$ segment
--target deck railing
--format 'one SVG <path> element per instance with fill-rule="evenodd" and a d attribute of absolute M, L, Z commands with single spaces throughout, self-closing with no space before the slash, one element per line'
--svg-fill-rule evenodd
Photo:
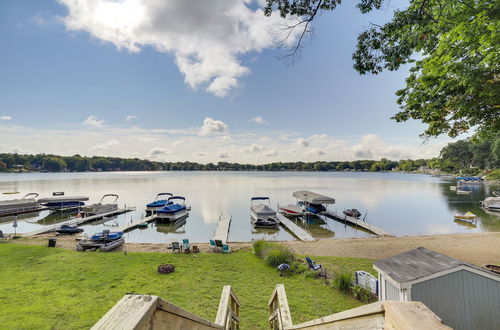
<path fill-rule="evenodd" d="M 239 329 L 239 324 L 240 320 L 239 316 L 240 312 L 240 303 L 238 299 L 232 290 L 231 285 L 227 285 L 223 287 L 220 301 L 215 323 L 221 326 L 225 329 L 231 330 L 235 329 Z"/>
<path fill-rule="evenodd" d="M 271 329 L 275 329 L 280 330 L 293 325 L 291 316 L 286 295 L 285 289 L 283 284 L 277 284 L 271 297 L 268 304 L 269 308 L 269 324 Z"/>

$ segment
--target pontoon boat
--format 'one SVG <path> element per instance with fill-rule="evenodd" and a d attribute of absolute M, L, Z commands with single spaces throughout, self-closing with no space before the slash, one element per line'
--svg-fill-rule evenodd
<path fill-rule="evenodd" d="M 259 228 L 257 227 L 266 228 L 277 228 L 279 224 L 279 220 L 277 219 L 276 212 L 270 206 L 270 201 L 269 197 L 251 197 L 251 208 L 250 206 L 251 213 L 251 220 L 254 227 Z M 254 203 L 254 201 L 267 201 L 267 205 L 263 203 Z"/>
<path fill-rule="evenodd" d="M 481 202 L 481 206 L 485 209 L 490 210 L 488 211 L 500 212 L 500 197 L 487 197 L 486 199 Z"/>
<path fill-rule="evenodd" d="M 11 215 L 19 213 L 24 213 L 28 212 L 35 211 L 41 207 L 35 198 L 39 195 L 36 193 L 30 193 L 22 197 L 24 198 L 19 199 L 0 201 L 0 216 L 4 216 Z M 35 197 L 28 197 L 33 196 Z"/>
<path fill-rule="evenodd" d="M 189 214 L 188 209 L 185 204 L 185 197 L 179 196 L 173 196 L 168 198 L 168 202 L 166 206 L 157 210 L 156 212 L 158 220 L 169 221 L 175 221 L 179 219 L 188 215 Z M 183 201 L 180 203 L 175 203 L 171 201 L 178 200 Z"/>
<path fill-rule="evenodd" d="M 170 193 L 159 193 L 156 197 L 156 199 L 152 202 L 147 204 L 146 212 L 148 213 L 152 213 L 164 207 L 173 203 L 167 199 L 160 199 L 160 196 L 167 196 L 171 197 L 174 195 Z"/>
<path fill-rule="evenodd" d="M 98 203 L 93 204 L 82 208 L 82 212 L 84 216 L 89 216 L 101 214 L 110 212 L 115 211 L 118 209 L 117 200 L 119 196 L 115 194 L 105 194 Z M 115 197 L 114 201 L 112 203 L 104 204 L 103 202 L 106 197 Z"/>

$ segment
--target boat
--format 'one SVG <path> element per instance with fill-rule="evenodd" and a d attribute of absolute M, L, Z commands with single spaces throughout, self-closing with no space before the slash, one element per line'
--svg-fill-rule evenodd
<path fill-rule="evenodd" d="M 457 188 L 456 191 L 457 194 L 462 195 L 472 195 L 472 191 L 470 190 L 464 190 Z"/>
<path fill-rule="evenodd" d="M 292 217 L 299 216 L 303 215 L 304 213 L 303 209 L 294 204 L 290 204 L 288 205 L 279 207 L 279 212 L 285 215 L 286 216 Z"/>
<path fill-rule="evenodd" d="M 136 226 L 140 229 L 144 229 L 148 228 L 148 223 L 146 222 L 142 222 L 140 223 Z"/>
<path fill-rule="evenodd" d="M 76 250 L 79 251 L 93 250 L 94 251 L 98 249 L 102 252 L 107 252 L 111 251 L 124 244 L 125 240 L 123 236 L 125 234 L 122 232 L 111 232 L 108 230 L 104 230 L 103 232 L 97 233 L 93 235 L 90 239 L 83 240 L 77 243 Z"/>
<path fill-rule="evenodd" d="M 457 189 L 457 187 L 452 185 L 453 186 L 448 187 L 450 188 L 450 191 L 456 191 Z"/>
<path fill-rule="evenodd" d="M 356 218 L 360 218 L 361 216 L 361 211 L 360 213 L 357 209 L 353 208 L 354 209 L 348 209 L 343 211 L 343 215 L 344 213 L 347 217 L 348 216 Z"/>
<path fill-rule="evenodd" d="M 5 216 L 18 214 L 23 213 L 33 212 L 41 208 L 40 205 L 36 199 L 39 195 L 36 193 L 30 193 L 19 199 L 0 201 L 0 216 Z"/>
<path fill-rule="evenodd" d="M 146 205 L 146 212 L 148 213 L 152 213 L 164 207 L 173 203 L 167 199 L 160 199 L 160 196 L 167 196 L 171 197 L 174 195 L 170 193 L 159 193 L 156 197 L 154 201 Z"/>
<path fill-rule="evenodd" d="M 17 191 L 13 191 L 11 192 L 4 192 L 2 193 L 7 195 L 8 194 L 17 194 L 21 192 Z"/>
<path fill-rule="evenodd" d="M 48 208 L 52 211 L 59 210 L 72 210 L 80 208 L 86 204 L 84 202 L 89 200 L 89 198 L 85 196 L 64 196 L 64 192 L 54 192 L 53 195 L 55 197 L 41 198 L 37 201 L 42 205 Z"/>
<path fill-rule="evenodd" d="M 57 229 L 55 231 L 61 234 L 71 234 L 80 233 L 84 231 L 82 228 L 78 228 L 77 226 L 63 225 Z"/>
<path fill-rule="evenodd" d="M 474 224 L 475 225 L 477 221 L 477 216 L 473 213 L 469 211 L 465 212 L 467 213 L 458 213 L 454 215 L 454 219 L 460 221 L 466 222 L 470 224 Z"/>
<path fill-rule="evenodd" d="M 305 211 L 309 213 L 316 214 L 320 214 L 326 211 L 326 207 L 323 205 L 333 204 L 335 203 L 335 199 L 323 195 L 308 191 L 297 191 L 293 193 L 293 196 L 297 198 L 297 205 Z"/>
<path fill-rule="evenodd" d="M 488 197 L 481 202 L 481 207 L 490 211 L 499 212 L 500 212 L 500 197 Z"/>
<path fill-rule="evenodd" d="M 458 183 L 460 185 L 480 185 L 484 183 L 484 179 L 483 179 L 479 177 L 457 177 Z"/>
<path fill-rule="evenodd" d="M 95 203 L 91 205 L 83 207 L 81 213 L 82 213 L 84 217 L 89 216 L 101 214 L 110 212 L 115 211 L 118 209 L 117 200 L 119 196 L 115 194 L 104 194 L 99 203 Z M 103 202 L 106 197 L 115 197 L 114 201 L 112 203 L 104 204 Z"/>
<path fill-rule="evenodd" d="M 166 206 L 161 208 L 156 211 L 156 215 L 157 220 L 164 221 L 175 221 L 179 219 L 188 215 L 189 214 L 188 209 L 185 204 L 185 197 L 179 196 L 173 196 L 168 198 L 168 202 L 170 202 Z M 175 203 L 171 201 L 178 200 L 183 201 L 180 203 Z"/>
<path fill-rule="evenodd" d="M 251 222 L 255 228 L 278 228 L 279 224 L 279 220 L 277 218 L 276 211 L 270 207 L 270 201 L 269 197 L 251 197 L 251 208 L 250 206 L 251 213 Z M 263 203 L 253 203 L 256 201 L 267 201 L 267 205 Z"/>

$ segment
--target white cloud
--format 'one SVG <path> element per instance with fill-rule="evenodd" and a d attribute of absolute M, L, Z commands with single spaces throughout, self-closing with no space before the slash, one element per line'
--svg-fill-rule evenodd
<path fill-rule="evenodd" d="M 202 152 L 198 151 L 194 153 L 195 156 L 202 157 L 206 157 L 207 155 L 207 153 L 206 152 Z"/>
<path fill-rule="evenodd" d="M 219 151 L 221 152 L 217 152 L 219 153 L 217 154 L 219 158 L 228 158 L 229 156 L 228 152 L 226 151 Z"/>
<path fill-rule="evenodd" d="M 228 132 L 228 127 L 224 122 L 217 120 L 215 120 L 207 116 L 204 120 L 203 124 L 200 129 L 198 135 L 202 136 L 206 136 L 216 134 L 224 134 Z"/>
<path fill-rule="evenodd" d="M 258 116 L 256 117 L 255 117 L 249 120 L 252 122 L 256 123 L 257 124 L 266 125 L 269 123 L 262 118 L 264 117 Z"/>
<path fill-rule="evenodd" d="M 309 151 L 308 151 L 307 155 L 312 156 L 321 156 L 325 155 L 325 152 L 322 150 L 318 148 L 314 148 Z"/>
<path fill-rule="evenodd" d="M 266 149 L 266 147 L 262 145 L 256 144 L 252 144 L 251 146 L 244 148 L 244 152 L 248 153 L 252 152 L 255 153 L 260 152 Z"/>
<path fill-rule="evenodd" d="M 231 89 L 239 86 L 241 77 L 249 73 L 249 69 L 242 64 L 239 57 L 250 52 L 259 52 L 275 45 L 273 38 L 275 32 L 286 20 L 276 13 L 266 18 L 261 8 L 255 8 L 255 0 L 179 0 L 175 1 L 155 0 L 123 0 L 119 1 L 99 0 L 57 0 L 68 8 L 68 14 L 62 19 L 67 29 L 73 31 L 85 31 L 94 37 L 113 44 L 120 50 L 124 49 L 133 52 L 139 52 L 143 47 L 151 46 L 157 51 L 173 54 L 178 68 L 184 75 L 185 82 L 193 89 L 202 87 L 219 97 L 225 96 Z M 295 34 L 290 37 L 290 43 L 297 36 Z M 257 2 L 262 5 L 262 1 Z"/>
<path fill-rule="evenodd" d="M 137 119 L 137 116 L 133 115 L 127 115 L 125 120 L 128 122 L 133 120 Z"/>
<path fill-rule="evenodd" d="M 7 121 L 12 120 L 12 117 L 7 115 L 3 115 L 5 116 L 0 116 L 0 120 Z"/>
<path fill-rule="evenodd" d="M 278 152 L 274 149 L 270 150 L 269 152 L 265 153 L 265 156 L 268 157 L 273 157 L 278 155 Z"/>
<path fill-rule="evenodd" d="M 170 154 L 169 150 L 160 147 L 156 147 L 152 149 L 148 152 L 148 157 L 153 158 L 159 157 L 160 156 L 164 156 Z"/>
<path fill-rule="evenodd" d="M 113 147 L 120 144 L 119 143 L 119 142 L 115 140 L 111 140 L 101 144 L 92 146 L 89 150 L 92 151 L 105 151 L 109 150 Z"/>
<path fill-rule="evenodd" d="M 307 147 L 309 146 L 309 142 L 306 140 L 302 138 L 299 138 L 296 142 L 298 145 L 303 147 Z"/>
<path fill-rule="evenodd" d="M 99 120 L 97 116 L 91 115 L 88 118 L 83 121 L 83 124 L 92 127 L 101 127 L 104 125 L 105 121 L 103 120 Z"/>

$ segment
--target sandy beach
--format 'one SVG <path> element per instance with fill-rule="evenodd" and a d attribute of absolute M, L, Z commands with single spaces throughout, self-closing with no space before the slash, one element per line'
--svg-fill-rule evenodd
<path fill-rule="evenodd" d="M 476 265 L 493 264 L 500 264 L 500 232 L 484 232 L 483 233 L 416 236 L 368 238 L 334 239 L 326 239 L 313 242 L 290 241 L 282 242 L 297 254 L 305 255 L 332 256 L 377 259 L 385 258 L 422 246 L 441 253 Z M 138 243 L 127 243 L 120 249 L 129 252 L 148 252 L 171 253 L 166 244 Z M 48 237 L 55 237 L 51 235 L 42 235 L 34 238 L 23 238 L 10 241 L 21 244 L 46 245 Z M 71 236 L 57 236 L 57 247 L 75 250 L 76 238 Z M 232 250 L 251 249 L 251 242 L 230 242 L 229 244 Z M 205 243 L 195 244 L 198 245 L 202 252 L 212 252 L 209 244 Z"/>

